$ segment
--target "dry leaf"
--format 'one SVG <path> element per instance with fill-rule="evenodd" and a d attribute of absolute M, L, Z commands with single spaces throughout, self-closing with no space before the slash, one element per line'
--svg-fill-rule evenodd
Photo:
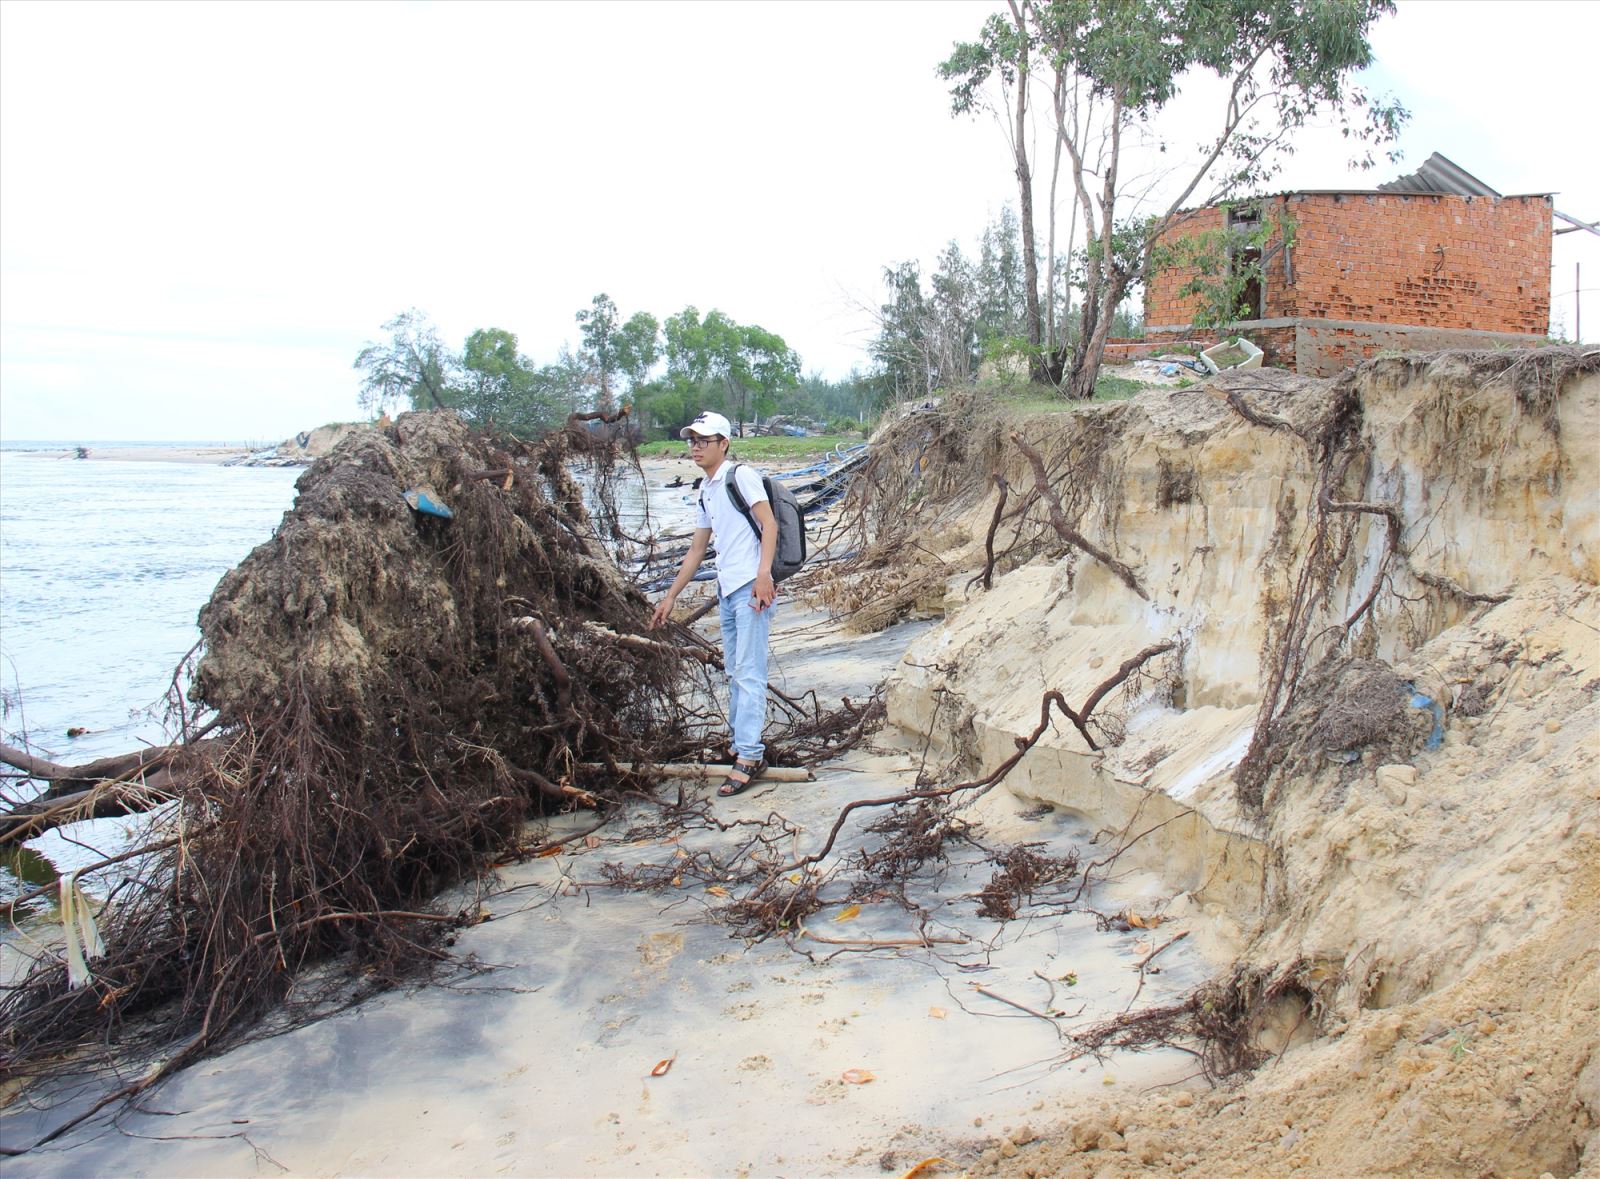
<path fill-rule="evenodd" d="M 929 1007 L 928 1013 L 929 1017 L 942 1020 L 946 1019 L 948 1013 L 946 1009 L 937 1006 Z"/>
<path fill-rule="evenodd" d="M 1130 911 L 1127 916 L 1128 923 L 1131 927 L 1143 929 L 1148 927 L 1144 919 L 1137 914 Z"/>
<path fill-rule="evenodd" d="M 789 882 L 796 885 L 803 883 L 803 879 L 800 873 L 796 872 L 791 874 L 788 878 Z"/>
<path fill-rule="evenodd" d="M 674 856 L 677 858 L 688 858 L 688 852 L 680 847 L 675 849 Z"/>
<path fill-rule="evenodd" d="M 682 887 L 682 876 L 675 876 L 672 880 L 673 887 Z"/>
<path fill-rule="evenodd" d="M 935 1156 L 921 1161 L 904 1173 L 901 1179 L 917 1179 L 932 1168 L 948 1162 L 944 1158 Z"/>
<path fill-rule="evenodd" d="M 847 1069 L 840 1078 L 847 1083 L 859 1085 L 869 1083 L 875 1080 L 875 1076 L 871 1071 L 857 1068 Z"/>
<path fill-rule="evenodd" d="M 676 1058 L 676 1053 L 672 1057 L 659 1061 L 653 1068 L 649 1074 L 653 1077 L 659 1077 L 665 1075 L 671 1068 Z"/>
<path fill-rule="evenodd" d="M 726 897 L 730 894 L 727 889 L 720 885 L 713 885 L 708 887 L 707 892 L 718 897 Z"/>
<path fill-rule="evenodd" d="M 585 836 L 584 841 L 585 846 L 591 850 L 598 848 L 602 842 L 598 835 L 590 834 Z"/>
<path fill-rule="evenodd" d="M 545 858 L 560 855 L 563 850 L 563 846 L 559 844 L 541 850 L 538 854 L 538 858 Z"/>
<path fill-rule="evenodd" d="M 1141 941 L 1133 947 L 1135 953 L 1142 955 L 1148 955 L 1153 947 L 1151 942 L 1145 941 Z"/>
<path fill-rule="evenodd" d="M 859 904 L 851 904 L 842 910 L 834 919 L 837 922 L 842 922 L 850 920 L 859 915 L 861 908 Z"/>

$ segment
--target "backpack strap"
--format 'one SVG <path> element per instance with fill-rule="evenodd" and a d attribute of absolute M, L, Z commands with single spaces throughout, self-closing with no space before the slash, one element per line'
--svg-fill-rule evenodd
<path fill-rule="evenodd" d="M 736 476 L 741 464 L 735 463 L 730 467 L 726 484 L 731 502 L 744 517 L 750 525 L 759 544 L 762 538 L 762 531 L 742 493 L 738 489 Z"/>

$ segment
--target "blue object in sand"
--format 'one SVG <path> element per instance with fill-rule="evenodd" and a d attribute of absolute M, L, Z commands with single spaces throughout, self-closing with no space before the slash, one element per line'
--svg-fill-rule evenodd
<path fill-rule="evenodd" d="M 1425 748 L 1432 750 L 1438 749 L 1442 743 L 1444 711 L 1442 706 L 1430 697 L 1416 689 L 1415 684 L 1407 684 L 1412 692 L 1409 702 L 1411 707 L 1430 712 L 1433 718 L 1432 730 L 1425 742 Z"/>
<path fill-rule="evenodd" d="M 437 500 L 429 489 L 414 489 L 404 492 L 404 500 L 411 509 L 418 512 L 446 519 L 453 518 L 453 512 L 441 502 Z"/>

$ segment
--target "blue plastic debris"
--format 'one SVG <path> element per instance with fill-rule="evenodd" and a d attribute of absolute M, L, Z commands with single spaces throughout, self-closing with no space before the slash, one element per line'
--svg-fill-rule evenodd
<path fill-rule="evenodd" d="M 418 512 L 446 519 L 453 518 L 453 511 L 437 499 L 430 489 L 420 488 L 404 491 L 404 500 L 411 509 Z"/>
<path fill-rule="evenodd" d="M 1429 711 L 1433 717 L 1433 727 L 1425 743 L 1425 748 L 1432 750 L 1438 749 L 1442 743 L 1444 714 L 1442 706 L 1424 693 L 1417 691 L 1414 684 L 1407 684 L 1413 693 L 1409 701 L 1411 707 Z"/>

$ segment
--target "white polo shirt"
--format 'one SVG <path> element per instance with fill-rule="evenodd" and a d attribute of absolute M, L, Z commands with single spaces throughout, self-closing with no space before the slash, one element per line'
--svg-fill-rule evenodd
<path fill-rule="evenodd" d="M 726 595 L 753 581 L 759 568 L 760 544 L 755 531 L 733 503 L 726 486 L 727 474 L 737 465 L 731 460 L 725 460 L 717 469 L 716 474 L 703 483 L 695 514 L 695 528 L 711 528 L 715 540 L 719 590 Z M 761 477 L 751 467 L 740 463 L 736 475 L 738 487 L 746 503 L 753 510 L 756 503 L 768 501 Z"/>

